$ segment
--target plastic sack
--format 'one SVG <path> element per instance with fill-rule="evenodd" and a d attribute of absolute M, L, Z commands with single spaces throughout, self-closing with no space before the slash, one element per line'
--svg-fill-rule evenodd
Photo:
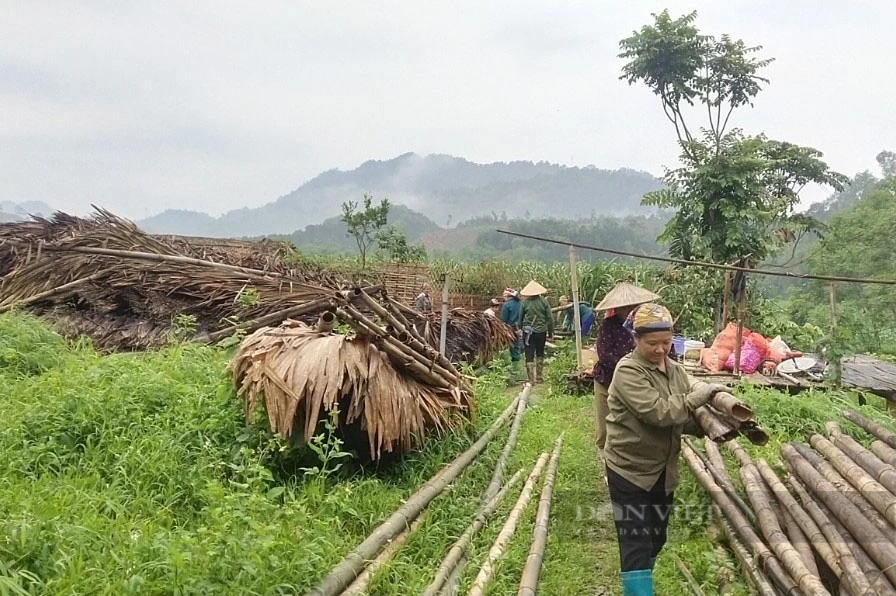
<path fill-rule="evenodd" d="M 723 349 L 733 352 L 737 342 L 737 326 L 734 322 L 726 324 L 728 325 L 717 335 L 712 344 L 711 347 L 718 350 Z M 742 333 L 742 338 L 746 338 L 752 333 L 748 328 L 744 327 Z"/>
<path fill-rule="evenodd" d="M 787 357 L 791 350 L 787 344 L 783 340 L 779 334 L 769 344 L 769 352 L 768 357 L 776 363 L 779 363 Z"/>
<path fill-rule="evenodd" d="M 751 341 L 744 341 L 742 345 L 740 361 L 740 368 L 742 372 L 749 374 L 755 373 L 764 358 L 761 348 L 757 346 Z M 725 370 L 734 370 L 734 364 L 735 354 L 732 352 L 726 360 L 725 365 Z"/>
<path fill-rule="evenodd" d="M 731 352 L 724 348 L 709 347 L 711 348 L 703 348 L 701 355 L 701 363 L 709 372 L 720 372 L 727 359 Z"/>

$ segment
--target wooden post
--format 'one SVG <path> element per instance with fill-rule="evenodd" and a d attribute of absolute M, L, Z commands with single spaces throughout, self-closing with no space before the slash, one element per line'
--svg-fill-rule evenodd
<path fill-rule="evenodd" d="M 829 297 L 830 301 L 831 323 L 831 330 L 834 331 L 837 326 L 837 313 L 836 298 L 834 282 L 832 280 L 829 284 Z"/>
<path fill-rule="evenodd" d="M 727 324 L 729 316 L 729 299 L 731 292 L 731 276 L 730 271 L 725 271 L 725 278 L 722 303 L 721 326 L 722 330 Z"/>
<path fill-rule="evenodd" d="M 737 306 L 737 327 L 734 364 L 734 375 L 740 375 L 740 369 L 743 334 L 744 323 L 746 303 L 746 283 L 744 283 L 744 288 Z"/>
<path fill-rule="evenodd" d="M 570 268 L 573 304 L 574 329 L 576 344 L 576 349 L 577 373 L 581 371 L 583 365 L 582 354 L 582 346 L 581 319 L 579 307 L 579 289 L 577 273 L 577 261 L 575 247 L 570 244 L 569 251 Z"/>
<path fill-rule="evenodd" d="M 443 273 L 441 276 L 442 288 L 441 317 L 439 350 L 440 354 L 444 356 L 446 351 L 446 338 L 448 315 L 449 289 L 449 278 L 447 274 Z"/>

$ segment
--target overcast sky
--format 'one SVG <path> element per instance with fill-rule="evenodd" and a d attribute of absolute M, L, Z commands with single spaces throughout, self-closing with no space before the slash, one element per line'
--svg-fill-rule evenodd
<path fill-rule="evenodd" d="M 876 167 L 874 156 L 884 148 L 896 150 L 896 86 L 892 27 L 896 19 L 896 2 L 859 0 L 682 2 L 606 1 L 371 2 L 87 1 L 0 0 L 0 200 L 43 200 L 55 208 L 82 214 L 95 202 L 128 217 L 139 218 L 170 208 L 189 208 L 217 214 L 230 209 L 267 203 L 328 168 L 352 169 L 367 159 L 387 159 L 406 152 L 453 154 L 479 162 L 527 160 L 606 168 L 631 167 L 659 174 L 676 160 L 674 132 L 648 89 L 619 81 L 618 41 L 650 20 L 650 14 L 668 6 L 675 16 L 697 8 L 704 33 L 727 33 L 765 47 L 764 55 L 777 58 L 765 73 L 772 81 L 752 108 L 735 115 L 737 127 L 821 149 L 832 167 L 849 175 Z"/>

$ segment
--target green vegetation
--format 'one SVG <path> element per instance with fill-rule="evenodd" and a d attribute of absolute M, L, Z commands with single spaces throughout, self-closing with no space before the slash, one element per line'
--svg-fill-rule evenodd
<path fill-rule="evenodd" d="M 355 240 L 360 255 L 362 269 L 366 267 L 366 260 L 367 252 L 376 239 L 378 232 L 387 225 L 390 202 L 386 199 L 382 199 L 379 205 L 372 205 L 373 197 L 366 192 L 363 197 L 363 203 L 360 207 L 356 201 L 349 201 L 342 203 L 342 213 L 341 220 L 346 226 L 347 234 Z"/>

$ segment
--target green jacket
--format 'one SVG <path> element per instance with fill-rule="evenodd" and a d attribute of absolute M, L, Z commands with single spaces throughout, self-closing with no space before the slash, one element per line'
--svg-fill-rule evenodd
<path fill-rule="evenodd" d="M 522 328 L 531 325 L 534 333 L 546 333 L 553 336 L 554 326 L 554 322 L 550 307 L 546 299 L 542 296 L 528 297 L 522 300 L 521 309 L 520 324 Z"/>
<path fill-rule="evenodd" d="M 606 419 L 607 436 L 604 457 L 607 466 L 627 480 L 646 491 L 651 489 L 665 470 L 665 486 L 667 495 L 673 491 L 679 483 L 678 462 L 682 434 L 703 435 L 692 416 L 694 411 L 703 404 L 690 392 L 706 384 L 689 376 L 681 365 L 667 358 L 665 372 L 642 356 L 636 350 L 619 361 L 609 388 L 608 407 L 609 413 Z"/>

